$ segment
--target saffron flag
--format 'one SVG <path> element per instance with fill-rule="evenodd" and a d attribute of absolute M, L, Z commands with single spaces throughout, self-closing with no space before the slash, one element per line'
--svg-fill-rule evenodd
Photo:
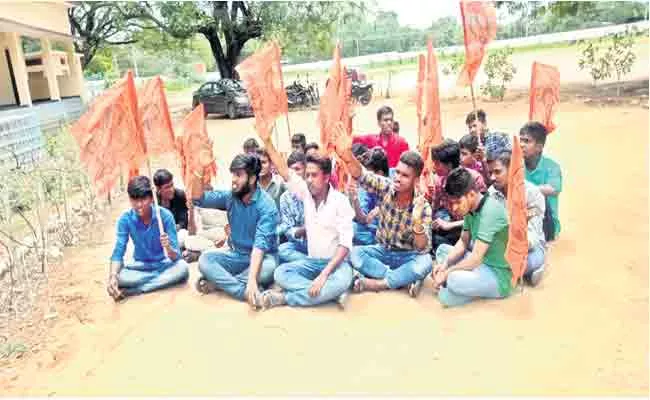
<path fill-rule="evenodd" d="M 338 43 L 334 50 L 333 61 L 324 94 L 321 98 L 319 113 L 319 119 L 322 151 L 326 154 L 330 154 L 334 149 L 334 142 L 333 138 L 336 125 L 340 122 L 346 129 L 348 136 L 352 134 L 351 129 L 352 125 L 351 116 L 351 80 L 348 76 L 345 68 L 341 63 L 340 46 Z"/>
<path fill-rule="evenodd" d="M 255 116 L 255 125 L 258 132 L 264 136 L 269 136 L 278 116 L 288 113 L 288 102 L 284 86 L 280 61 L 281 55 L 279 46 L 274 41 L 267 44 L 241 63 L 235 68 L 246 87 Z"/>
<path fill-rule="evenodd" d="M 543 124 L 547 129 L 548 133 L 552 132 L 556 127 L 552 120 L 560 100 L 559 92 L 560 90 L 560 74 L 558 69 L 553 66 L 544 64 L 534 61 L 532 71 L 530 91 L 529 95 L 530 97 L 529 121 L 537 121 Z"/>
<path fill-rule="evenodd" d="M 87 170 L 88 176 L 99 194 L 106 194 L 114 187 L 120 176 L 122 166 L 133 169 L 142 164 L 146 155 L 146 149 L 143 132 L 138 110 L 136 90 L 132 72 L 128 71 L 125 77 L 94 101 L 86 113 L 75 123 L 71 126 L 70 131 L 80 148 L 80 160 Z"/>
<path fill-rule="evenodd" d="M 148 156 L 161 154 L 175 151 L 175 138 L 164 88 L 164 84 L 160 76 L 156 76 L 148 81 L 138 92 L 138 97 L 139 113 L 142 120 L 142 124 L 146 147 L 146 152 Z"/>
<path fill-rule="evenodd" d="M 181 163 L 181 173 L 186 186 L 186 190 L 191 193 L 191 186 L 194 176 L 199 175 L 203 175 L 203 184 L 209 184 L 214 176 L 216 178 L 217 170 L 216 163 L 213 154 L 213 143 L 207 133 L 205 122 L 203 104 L 199 104 L 193 111 L 188 114 L 182 122 L 180 128 L 180 135 L 177 137 L 176 144 L 177 153 Z"/>
<path fill-rule="evenodd" d="M 424 161 L 424 170 L 420 180 L 420 190 L 425 192 L 429 176 L 433 168 L 431 157 L 431 148 L 436 145 L 442 142 L 442 134 L 439 89 L 437 62 L 432 41 L 429 40 L 427 47 L 426 65 L 422 65 L 423 57 L 419 57 L 418 85 L 417 94 L 419 98 L 416 104 L 416 109 L 418 112 L 418 149 Z"/>
<path fill-rule="evenodd" d="M 527 222 L 527 206 L 526 193 L 524 181 L 524 163 L 522 151 L 519 142 L 519 138 L 515 134 L 512 149 L 511 160 L 508 175 L 507 199 L 506 203 L 509 221 L 508 234 L 508 241 L 506 249 L 505 257 L 509 264 L 512 271 L 512 284 L 514 285 L 524 273 L 526 268 L 528 252 Z"/>
<path fill-rule="evenodd" d="M 463 86 L 469 86 L 472 84 L 484 57 L 488 43 L 495 38 L 497 29 L 496 12 L 494 5 L 490 2 L 461 0 L 460 5 L 463 27 L 465 51 L 465 64 L 459 76 L 458 85 Z"/>

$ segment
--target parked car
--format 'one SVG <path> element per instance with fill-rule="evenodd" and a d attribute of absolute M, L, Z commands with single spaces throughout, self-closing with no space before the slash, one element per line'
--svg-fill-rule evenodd
<path fill-rule="evenodd" d="M 250 101 L 242 82 L 231 79 L 221 79 L 217 81 L 210 81 L 203 84 L 198 90 L 193 93 L 192 107 L 195 108 L 200 104 L 204 105 L 205 114 L 226 114 L 231 120 L 241 116 L 253 116 L 253 112 Z"/>

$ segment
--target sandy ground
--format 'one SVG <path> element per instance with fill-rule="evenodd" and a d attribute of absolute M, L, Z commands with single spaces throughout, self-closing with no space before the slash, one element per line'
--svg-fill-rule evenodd
<path fill-rule="evenodd" d="M 642 394 L 648 392 L 648 112 L 643 106 L 589 104 L 567 92 L 556 120 L 559 129 L 548 140 L 546 152 L 561 164 L 565 180 L 560 205 L 563 233 L 550 251 L 548 273 L 539 288 L 526 288 L 503 301 L 481 301 L 458 309 L 443 309 L 433 296 L 430 281 L 416 301 L 403 292 L 353 295 L 345 312 L 329 305 L 310 310 L 282 308 L 254 314 L 243 304 L 220 295 L 201 296 L 195 291 L 196 263 L 188 286 L 134 298 L 116 306 L 105 293 L 107 263 L 112 247 L 113 225 L 97 226 L 97 243 L 67 251 L 64 263 L 51 276 L 59 318 L 38 324 L 43 342 L 21 359 L 0 364 L 0 393 L 7 395 L 142 395 L 295 394 Z M 233 121 L 211 117 L 207 124 L 223 165 L 252 133 L 252 118 Z M 527 98 L 521 94 L 501 103 L 483 102 L 492 128 L 515 133 L 527 117 Z M 382 104 L 393 105 L 402 126 L 402 134 L 415 145 L 414 107 L 404 99 L 390 99 L 360 109 L 354 125 L 357 132 L 376 131 L 374 111 Z M 470 105 L 463 101 L 447 101 L 442 104 L 444 133 L 451 138 L 464 134 L 464 116 Z M 311 140 L 317 138 L 316 111 L 300 111 L 289 115 L 293 130 L 306 132 Z M 120 211 L 117 206 L 110 220 L 114 221 Z"/>

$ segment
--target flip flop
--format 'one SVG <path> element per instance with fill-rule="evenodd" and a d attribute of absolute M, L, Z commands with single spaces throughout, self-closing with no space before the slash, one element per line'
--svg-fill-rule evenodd
<path fill-rule="evenodd" d="M 356 276 L 353 281 L 352 290 L 355 293 L 360 293 L 364 291 L 365 291 L 365 286 L 363 280 L 360 276 Z"/>

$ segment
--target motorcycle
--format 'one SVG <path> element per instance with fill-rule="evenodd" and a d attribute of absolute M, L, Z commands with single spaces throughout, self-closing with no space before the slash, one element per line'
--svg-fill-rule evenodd
<path fill-rule="evenodd" d="M 308 108 L 319 103 L 319 96 L 317 88 L 312 84 L 305 85 L 295 80 L 293 83 L 285 88 L 288 100 L 288 104 L 290 108 L 304 107 Z"/>
<path fill-rule="evenodd" d="M 369 104 L 372 98 L 373 89 L 373 85 L 372 83 L 357 81 L 352 81 L 352 89 L 351 93 L 353 100 L 365 106 Z"/>

